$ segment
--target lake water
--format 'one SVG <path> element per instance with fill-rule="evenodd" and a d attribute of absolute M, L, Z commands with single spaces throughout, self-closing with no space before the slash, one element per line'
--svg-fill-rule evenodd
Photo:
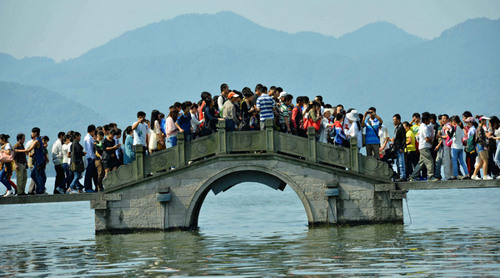
<path fill-rule="evenodd" d="M 293 190 L 277 191 L 260 184 L 244 183 L 216 196 L 210 193 L 203 205 L 199 220 L 200 230 L 190 232 L 164 232 L 117 235 L 95 235 L 93 213 L 88 202 L 0 206 L 0 276 L 41 277 L 150 276 L 206 276 L 225 275 L 239 277 L 304 275 L 309 276 L 329 275 L 350 276 L 500 276 L 500 189 L 409 191 L 408 204 L 411 220 L 405 203 L 405 225 L 392 224 L 348 227 L 331 227 L 308 229 L 304 208 Z"/>

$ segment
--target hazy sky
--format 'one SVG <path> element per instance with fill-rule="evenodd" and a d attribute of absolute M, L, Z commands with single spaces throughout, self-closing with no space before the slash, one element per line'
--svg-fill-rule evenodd
<path fill-rule="evenodd" d="M 500 19 L 500 0 L 442 0 L 438 1 L 420 0 L 362 0 L 358 1 L 312 0 L 215 0 L 177 1 L 155 0 L 17 0 L 0 0 L 0 51 L 19 58 L 29 56 L 48 56 L 58 61 L 76 57 L 95 47 L 99 46 L 127 31 L 182 14 L 191 13 L 215 13 L 221 11 L 233 11 L 263 26 L 292 33 L 300 31 L 312 31 L 337 37 L 353 31 L 367 24 L 379 21 L 384 21 L 392 23 L 412 34 L 429 39 L 436 37 L 443 31 L 470 18 L 485 17 L 492 19 Z"/>

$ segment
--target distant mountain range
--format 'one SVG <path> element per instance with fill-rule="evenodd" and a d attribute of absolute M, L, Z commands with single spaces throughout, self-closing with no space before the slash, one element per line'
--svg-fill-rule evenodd
<path fill-rule="evenodd" d="M 20 85 L 21 84 L 6 82 L 0 82 L 0 97 L 2 108 L 0 111 L 0 118 L 2 122 L 0 133 L 5 133 L 11 136 L 10 142 L 15 144 L 17 133 L 24 133 L 29 141 L 31 130 L 35 126 L 40 128 L 42 136 L 48 135 L 52 143 L 57 137 L 57 133 L 61 131 L 66 132 L 70 130 L 74 130 L 86 134 L 87 125 L 92 122 L 97 123 L 109 123 L 107 118 L 97 112 L 84 105 L 73 101 L 59 94 L 41 87 Z"/>
<path fill-rule="evenodd" d="M 78 58 L 58 63 L 46 58 L 34 58 L 16 59 L 6 54 L 0 54 L 0 81 L 19 83 L 2 83 L 5 98 L 13 98 L 9 88 L 39 94 L 33 101 L 45 99 L 64 97 L 66 102 L 58 104 L 74 107 L 77 112 L 67 116 L 57 108 L 41 111 L 47 118 L 38 117 L 47 125 L 65 118 L 76 124 L 72 129 L 85 129 L 85 122 L 112 120 L 123 126 L 133 123 L 137 110 L 149 112 L 154 108 L 165 112 L 174 101 L 198 100 L 201 92 L 206 90 L 217 95 L 220 83 L 228 83 L 230 87 L 240 90 L 246 85 L 253 89 L 257 83 L 281 86 L 292 95 L 323 95 L 326 102 L 356 108 L 361 112 L 374 105 L 389 125 L 393 114 L 398 113 L 407 118 L 414 112 L 428 111 L 438 113 L 459 114 L 467 109 L 477 113 L 494 114 L 500 111 L 495 105 L 500 99 L 500 20 L 471 19 L 443 32 L 440 37 L 429 41 L 409 34 L 389 23 L 373 23 L 340 38 L 330 37 L 310 32 L 291 34 L 262 27 L 234 13 L 223 12 L 211 15 L 184 15 L 127 32 L 104 45 L 91 50 Z M 8 107 L 1 112 L 27 118 L 34 112 L 31 108 Z M 92 119 L 84 116 L 83 110 L 101 116 Z M 49 89 L 53 95 L 38 87 Z"/>

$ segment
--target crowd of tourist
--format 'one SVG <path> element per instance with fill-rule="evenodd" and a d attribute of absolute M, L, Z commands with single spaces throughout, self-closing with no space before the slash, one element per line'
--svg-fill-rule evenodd
<path fill-rule="evenodd" d="M 176 146 L 178 134 L 183 133 L 185 142 L 217 132 L 218 122 L 224 121 L 226 131 L 264 130 L 266 120 L 272 120 L 273 128 L 281 132 L 306 137 L 308 128 L 313 127 L 317 141 L 342 147 L 350 147 L 351 138 L 356 137 L 358 149 L 366 148 L 366 154 L 397 166 L 394 181 L 477 179 L 500 179 L 500 122 L 498 117 L 474 116 L 469 111 L 450 117 L 446 114 L 414 113 L 410 121 L 403 121 L 398 113 L 393 116 L 394 135 L 391 139 L 388 131 L 389 125 L 378 115 L 375 107 L 371 107 L 361 114 L 354 108 L 345 109 L 341 104 L 334 106 L 324 103 L 321 95 L 311 100 L 306 96 L 294 97 L 279 87 L 268 87 L 258 84 L 253 91 L 246 86 L 242 91 L 230 90 L 227 84 L 221 84 L 220 93 L 214 96 L 207 92 L 201 93 L 201 100 L 197 102 L 177 102 L 169 108 L 168 113 L 153 110 L 149 121 L 145 112 L 138 112 L 136 121 L 122 132 L 115 123 L 100 126 L 89 125 L 81 144 L 82 135 L 78 132 L 60 132 L 51 149 L 50 155 L 56 171 L 54 194 L 93 192 L 104 191 L 103 182 L 109 172 L 117 169 L 120 165 L 132 163 L 135 159 L 136 146 L 141 144 L 145 155 Z M 0 134 L 0 180 L 7 190 L 3 196 L 26 195 L 27 169 L 30 169 L 31 179 L 28 194 L 47 194 L 45 187 L 46 179 L 45 169 L 49 160 L 48 143 L 50 138 L 41 135 L 39 128 L 35 127 L 31 133 L 31 139 L 27 142 L 24 134 L 17 134 L 17 143 L 12 147 L 9 141 L 9 135 Z M 16 185 L 11 179 L 14 169 L 16 173 Z M 84 177 L 83 184 L 79 181 Z"/>

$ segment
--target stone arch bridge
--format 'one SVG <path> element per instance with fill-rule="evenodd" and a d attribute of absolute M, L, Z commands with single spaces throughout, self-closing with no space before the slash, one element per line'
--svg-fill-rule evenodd
<path fill-rule="evenodd" d="M 348 224 L 398 222 L 403 222 L 402 202 L 401 197 L 397 197 L 397 190 L 375 191 L 375 184 L 390 182 L 392 171 L 387 164 L 370 157 L 360 155 L 355 140 L 351 141 L 351 149 L 316 142 L 313 128 L 309 130 L 307 138 L 281 133 L 273 130 L 272 123 L 268 122 L 264 131 L 225 132 L 224 122 L 219 122 L 219 132 L 187 143 L 183 141 L 183 135 L 179 133 L 178 146 L 144 157 L 140 146 L 136 151 L 136 160 L 131 164 L 122 166 L 116 171 L 109 173 L 105 183 L 106 192 L 101 198 L 91 201 L 91 206 L 95 211 L 96 231 L 120 232 L 134 230 L 154 230 L 189 229 L 197 227 L 200 209 L 207 194 L 211 191 L 217 194 L 243 182 L 259 182 L 277 190 L 282 190 L 288 185 L 293 189 L 302 202 L 310 225 L 331 224 Z"/>
<path fill-rule="evenodd" d="M 478 188 L 500 187 L 500 180 L 478 181 L 458 181 L 403 183 L 391 183 L 392 170 L 383 162 L 360 154 L 355 140 L 351 141 L 351 149 L 316 142 L 314 130 L 308 130 L 307 139 L 274 131 L 271 122 L 267 122 L 265 131 L 226 132 L 224 122 L 220 122 L 217 133 L 185 143 L 180 133 L 177 146 L 145 157 L 141 146 L 136 149 L 136 160 L 131 164 L 122 166 L 116 171 L 110 172 L 105 182 L 106 193 L 96 193 L 23 196 L 0 198 L 0 204 L 17 204 L 76 201 L 90 201 L 91 208 L 95 210 L 95 227 L 97 232 L 127 232 L 144 230 L 197 229 L 199 212 L 205 198 L 210 191 L 218 194 L 242 182 L 258 182 L 277 190 L 290 186 L 301 200 L 310 226 L 336 224 L 403 223 L 402 201 L 408 190 L 421 189 Z"/>

